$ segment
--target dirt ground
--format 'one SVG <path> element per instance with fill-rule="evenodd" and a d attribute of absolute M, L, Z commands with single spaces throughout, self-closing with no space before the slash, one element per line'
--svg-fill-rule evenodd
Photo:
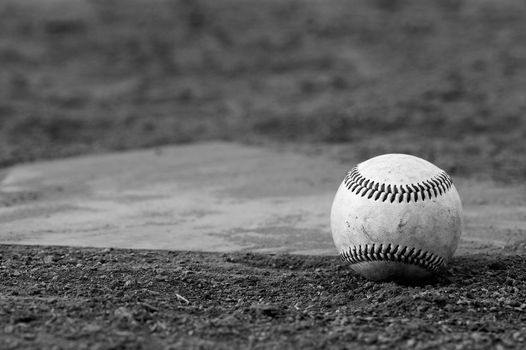
<path fill-rule="evenodd" d="M 289 0 L 112 0 L 4 0 L 0 5 L 0 167 L 36 160 L 215 139 L 293 148 L 301 152 L 321 153 L 344 161 L 389 152 L 411 153 L 430 160 L 454 176 L 490 179 L 511 184 L 526 181 L 526 2 L 519 0 L 357 0 L 353 1 Z M 509 349 L 526 347 L 526 270 L 524 244 L 495 254 L 457 257 L 446 272 L 420 286 L 366 282 L 335 257 L 222 254 L 32 247 L 1 245 L 0 250 L 0 349 L 63 349 L 248 348 L 258 349 L 325 348 Z"/>
<path fill-rule="evenodd" d="M 2 246 L 0 272 L 2 288 L 0 303 L 0 348 L 5 349 L 141 349 L 208 348 L 220 349 L 357 348 L 385 349 L 402 348 L 429 349 L 487 348 L 496 349 L 523 348 L 526 344 L 526 267 L 524 255 L 473 256 L 456 258 L 449 268 L 432 280 L 417 286 L 368 282 L 357 276 L 336 257 L 241 254 L 226 254 L 12 246 Z"/>

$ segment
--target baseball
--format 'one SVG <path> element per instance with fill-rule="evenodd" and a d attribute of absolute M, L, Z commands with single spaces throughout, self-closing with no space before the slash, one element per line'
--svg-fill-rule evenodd
<path fill-rule="evenodd" d="M 334 243 L 342 258 L 351 264 L 353 270 L 370 280 L 412 280 L 426 277 L 438 270 L 450 260 L 456 250 L 461 232 L 461 201 L 451 179 L 444 171 L 427 161 L 414 156 L 403 154 L 385 154 L 370 159 L 357 165 L 346 175 L 335 196 L 331 211 L 331 227 Z"/>

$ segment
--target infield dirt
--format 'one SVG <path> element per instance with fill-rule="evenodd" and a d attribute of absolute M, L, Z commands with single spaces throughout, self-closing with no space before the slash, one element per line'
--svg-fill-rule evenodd
<path fill-rule="evenodd" d="M 449 268 L 431 281 L 415 286 L 368 282 L 354 274 L 345 263 L 334 257 L 246 254 L 225 254 L 46 247 L 2 246 L 0 272 L 2 291 L 0 314 L 0 346 L 4 349 L 152 349 L 205 348 L 223 349 L 362 348 L 386 349 L 401 348 L 429 349 L 488 348 L 494 349 L 523 348 L 526 342 L 526 277 L 524 247 L 514 255 L 476 255 L 455 259 Z"/>

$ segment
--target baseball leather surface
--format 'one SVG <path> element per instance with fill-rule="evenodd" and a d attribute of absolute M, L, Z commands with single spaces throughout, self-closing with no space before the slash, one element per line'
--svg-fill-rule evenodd
<path fill-rule="evenodd" d="M 425 277 L 438 270 L 449 261 L 456 249 L 461 232 L 461 201 L 451 179 L 443 170 L 424 160 L 414 156 L 402 154 L 387 154 L 372 158 L 354 167 L 347 175 L 337 191 L 331 210 L 331 226 L 334 242 L 342 258 L 349 262 L 354 270 L 365 277 L 374 280 L 405 279 L 415 279 Z"/>

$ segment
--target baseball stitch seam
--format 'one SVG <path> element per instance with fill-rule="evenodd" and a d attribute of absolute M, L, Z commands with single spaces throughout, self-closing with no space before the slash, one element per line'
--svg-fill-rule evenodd
<path fill-rule="evenodd" d="M 415 265 L 426 269 L 432 272 L 436 272 L 444 263 L 444 259 L 438 255 L 412 247 L 388 244 L 365 244 L 364 246 L 360 245 L 348 247 L 341 251 L 340 255 L 342 259 L 352 264 L 377 261 L 395 262 Z"/>
<path fill-rule="evenodd" d="M 366 197 L 375 201 L 381 200 L 383 202 L 388 201 L 391 203 L 396 202 L 401 203 L 405 201 L 408 203 L 412 201 L 417 202 L 419 199 L 423 201 L 427 199 L 435 198 L 447 192 L 453 184 L 451 178 L 443 171 L 437 175 L 431 178 L 418 183 L 402 185 L 388 184 L 378 182 L 367 178 L 361 174 L 356 166 L 345 176 L 344 183 L 348 190 L 362 197 Z"/>

